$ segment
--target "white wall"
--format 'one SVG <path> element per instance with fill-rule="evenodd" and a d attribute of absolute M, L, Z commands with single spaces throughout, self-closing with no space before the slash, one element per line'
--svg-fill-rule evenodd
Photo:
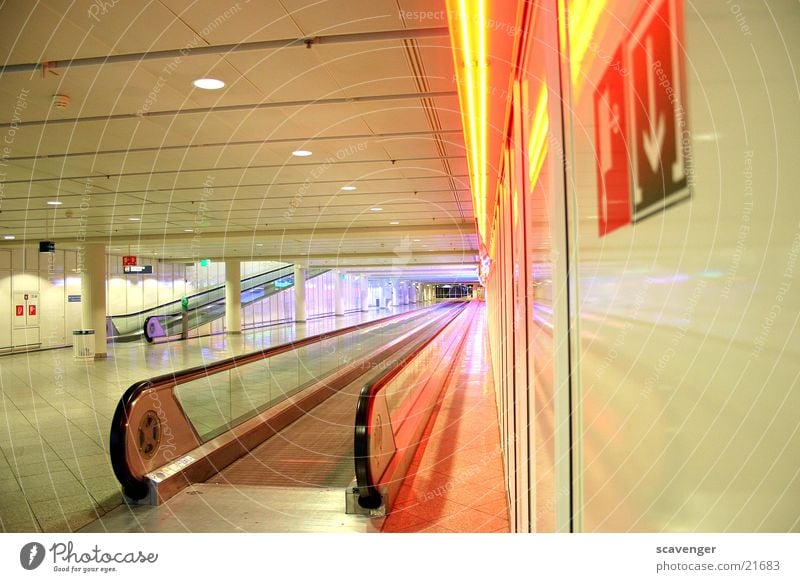
<path fill-rule="evenodd" d="M 37 246 L 26 247 L 0 250 L 0 349 L 48 347 L 72 345 L 72 331 L 81 327 L 81 302 L 69 302 L 69 295 L 81 295 L 81 277 L 77 271 L 77 250 L 57 250 L 51 254 L 39 254 Z M 224 263 L 212 263 L 207 267 L 161 262 L 154 258 L 139 257 L 138 264 L 153 266 L 153 275 L 123 275 L 121 255 L 108 255 L 107 260 L 107 314 L 116 315 L 139 311 L 165 303 L 207 288 L 223 284 L 225 275 Z M 37 326 L 14 327 L 15 311 L 14 294 L 24 292 L 39 295 Z M 242 276 L 246 277 L 284 266 L 284 263 L 266 262 L 242 262 Z M 222 331 L 221 324 L 214 324 L 214 331 Z"/>

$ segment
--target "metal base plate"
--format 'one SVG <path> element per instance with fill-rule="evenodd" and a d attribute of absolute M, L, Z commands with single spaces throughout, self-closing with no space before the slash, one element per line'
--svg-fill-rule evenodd
<path fill-rule="evenodd" d="M 196 484 L 187 488 L 163 505 L 157 506 L 121 506 L 81 530 L 85 532 L 257 532 L 283 533 L 342 532 L 360 533 L 379 532 L 384 518 L 372 518 L 359 515 L 346 515 L 342 489 L 304 488 L 287 488 Z"/>

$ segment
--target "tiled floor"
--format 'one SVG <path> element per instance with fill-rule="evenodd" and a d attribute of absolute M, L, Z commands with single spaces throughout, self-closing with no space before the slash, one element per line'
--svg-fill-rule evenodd
<path fill-rule="evenodd" d="M 0 531 L 74 531 L 120 504 L 122 499 L 107 454 L 108 431 L 112 414 L 122 392 L 135 381 L 174 370 L 179 370 L 344 326 L 388 315 L 387 310 L 312 320 L 304 324 L 287 324 L 244 333 L 240 336 L 216 336 L 151 345 L 139 343 L 109 345 L 109 360 L 89 362 L 73 361 L 71 349 L 62 349 L 0 356 Z M 393 313 L 408 308 L 399 307 Z"/>
<path fill-rule="evenodd" d="M 485 309 L 474 320 L 459 366 L 446 390 L 435 419 L 427 429 L 396 502 L 383 526 L 382 532 L 509 532 L 507 503 L 500 446 L 500 438 L 485 327 Z"/>

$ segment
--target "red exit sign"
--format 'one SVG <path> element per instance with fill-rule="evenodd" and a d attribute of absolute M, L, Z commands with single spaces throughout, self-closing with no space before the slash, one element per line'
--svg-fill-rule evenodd
<path fill-rule="evenodd" d="M 135 256 L 123 256 L 122 259 L 122 265 L 125 266 L 136 266 L 137 264 L 137 257 Z"/>

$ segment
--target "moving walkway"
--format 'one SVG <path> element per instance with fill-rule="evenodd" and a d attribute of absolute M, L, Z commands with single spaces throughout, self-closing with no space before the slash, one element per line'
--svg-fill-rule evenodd
<path fill-rule="evenodd" d="M 468 302 L 449 302 L 316 336 L 134 384 L 121 398 L 112 421 L 110 448 L 112 465 L 129 503 L 101 520 L 94 531 L 153 531 L 318 531 L 347 524 L 361 531 L 375 528 L 373 521 L 388 512 L 452 367 L 462 349 L 474 311 Z"/>

